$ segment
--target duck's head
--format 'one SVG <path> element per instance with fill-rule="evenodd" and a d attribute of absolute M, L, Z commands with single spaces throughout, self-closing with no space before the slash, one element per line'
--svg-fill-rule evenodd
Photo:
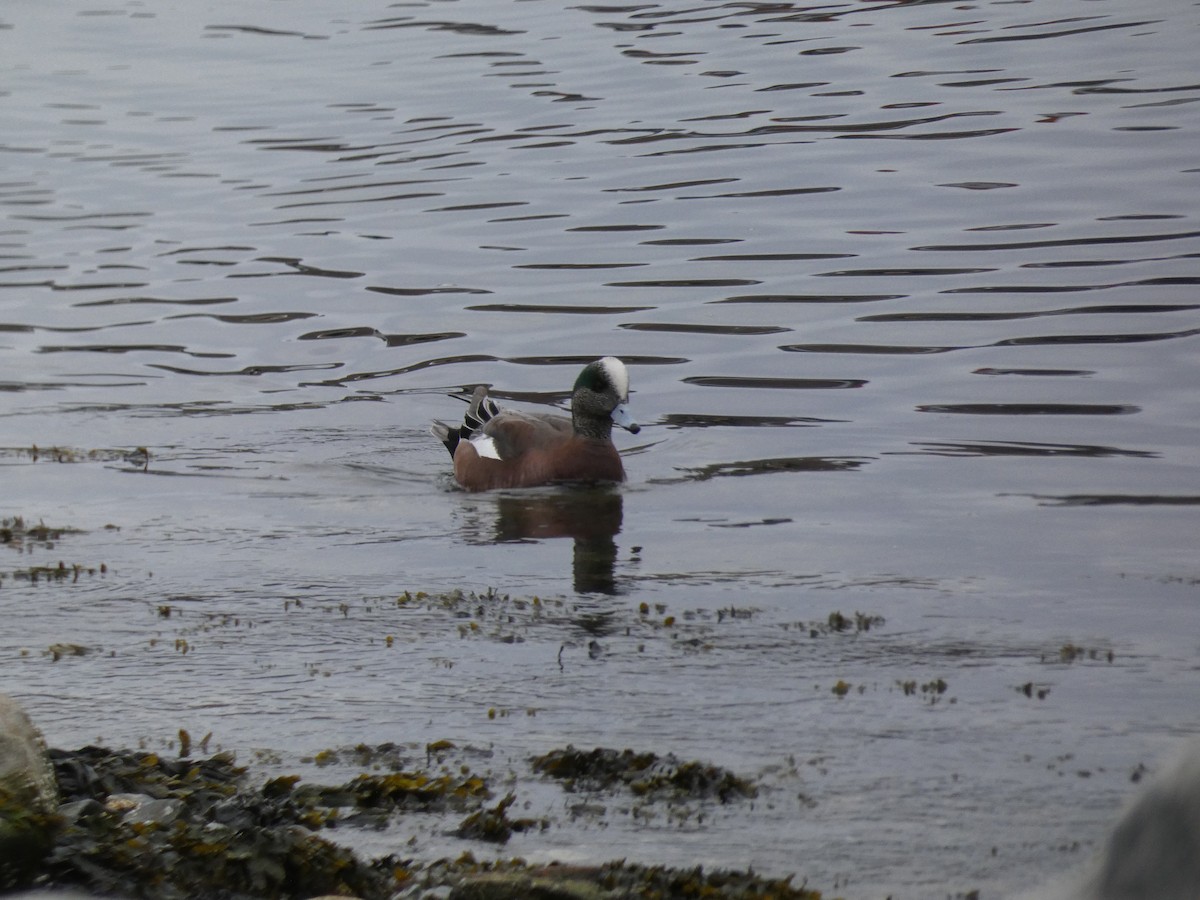
<path fill-rule="evenodd" d="M 625 364 L 617 357 L 604 357 L 588 365 L 582 370 L 573 387 L 572 402 L 572 413 L 578 425 L 581 417 L 610 421 L 634 434 L 640 432 L 640 427 L 633 418 L 629 408 L 629 376 Z"/>

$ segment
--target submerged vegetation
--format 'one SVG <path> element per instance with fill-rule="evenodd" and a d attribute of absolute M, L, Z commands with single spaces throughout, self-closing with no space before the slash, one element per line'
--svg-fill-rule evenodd
<path fill-rule="evenodd" d="M 33 524 L 20 515 L 0 519 L 0 544 L 21 554 L 54 550 L 63 536 L 83 534 L 82 530 L 70 527 L 50 526 L 39 520 L 37 524 Z M 7 573 L 14 581 L 22 581 L 34 584 L 45 582 L 78 582 L 83 578 L 106 574 L 108 569 L 106 564 L 88 565 L 67 562 L 61 559 L 55 562 L 30 565 L 16 568 Z M 0 587 L 7 574 L 0 570 Z M 116 526 L 106 526 L 114 531 Z"/>
<path fill-rule="evenodd" d="M 8 518 L 0 518 L 0 543 L 20 552 L 39 546 L 46 549 L 53 549 L 55 542 L 68 534 L 82 534 L 81 530 L 68 527 L 51 527 L 40 521 L 35 525 L 26 521 L 21 515 Z"/>
<path fill-rule="evenodd" d="M 106 448 L 90 449 L 56 446 L 43 447 L 33 444 L 25 447 L 0 447 L 0 457 L 10 457 L 20 461 L 27 460 L 32 463 L 122 462 L 143 470 L 148 468 L 150 460 L 150 452 L 145 446 L 131 449 Z"/>

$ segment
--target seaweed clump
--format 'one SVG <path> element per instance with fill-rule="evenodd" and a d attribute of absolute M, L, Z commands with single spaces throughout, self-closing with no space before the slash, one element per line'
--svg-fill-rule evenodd
<path fill-rule="evenodd" d="M 221 753 L 206 760 L 165 760 L 152 753 L 122 753 L 89 746 L 74 752 L 51 750 L 62 797 L 60 830 L 38 878 L 43 883 L 83 886 L 92 891 L 129 897 L 182 898 L 211 896 L 271 898 L 339 892 L 365 898 L 387 898 L 396 888 L 396 877 L 390 857 L 366 864 L 351 851 L 325 840 L 301 826 L 295 806 L 279 796 L 279 789 L 256 791 L 245 786 L 245 770 L 235 764 L 231 755 Z"/>
<path fill-rule="evenodd" d="M 481 809 L 467 816 L 453 833 L 458 837 L 465 839 L 474 839 L 497 843 L 506 843 L 513 833 L 549 827 L 549 821 L 528 818 L 510 819 L 507 814 L 508 808 L 516 801 L 515 794 L 509 793 L 495 807 Z"/>
<path fill-rule="evenodd" d="M 263 787 L 277 795 L 288 797 L 289 805 L 301 823 L 313 827 L 334 827 L 341 821 L 349 824 L 384 825 L 391 813 L 414 812 L 435 813 L 473 809 L 492 794 L 485 780 L 469 773 L 459 778 L 449 775 L 432 776 L 422 772 L 393 772 L 372 775 L 362 774 L 340 786 L 314 785 L 293 786 L 297 779 L 290 777 L 275 779 Z M 341 809 L 349 809 L 350 813 L 340 814 Z"/>
<path fill-rule="evenodd" d="M 649 752 L 637 753 L 629 749 L 596 748 L 585 752 L 570 746 L 531 759 L 532 769 L 563 782 L 568 791 L 597 791 L 623 787 L 640 797 L 651 799 L 675 799 L 684 800 L 717 798 L 722 804 L 737 799 L 756 797 L 758 791 L 752 782 L 718 766 L 695 761 L 681 761 L 671 754 L 661 757 Z"/>

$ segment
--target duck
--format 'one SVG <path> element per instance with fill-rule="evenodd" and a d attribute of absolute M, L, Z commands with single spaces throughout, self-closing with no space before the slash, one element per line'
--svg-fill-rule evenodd
<path fill-rule="evenodd" d="M 560 482 L 622 482 L 625 478 L 623 463 L 611 437 L 614 423 L 634 435 L 641 431 L 629 408 L 629 374 L 623 361 L 609 355 L 585 365 L 572 387 L 571 417 L 546 413 L 534 413 L 500 408 L 489 396 L 486 385 L 475 388 L 462 424 L 454 427 L 435 420 L 430 430 L 451 453 L 455 479 L 460 486 L 471 492 L 528 487 Z"/>

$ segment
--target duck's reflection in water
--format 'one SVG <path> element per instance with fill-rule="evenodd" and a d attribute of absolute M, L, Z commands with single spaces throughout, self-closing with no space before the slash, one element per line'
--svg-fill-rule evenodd
<path fill-rule="evenodd" d="M 572 486 L 501 495 L 496 498 L 495 542 L 568 538 L 574 539 L 573 562 L 573 584 L 575 592 L 614 594 L 619 592 L 615 571 L 618 550 L 615 538 L 621 529 L 623 516 L 623 496 L 619 489 L 612 487 Z"/>

